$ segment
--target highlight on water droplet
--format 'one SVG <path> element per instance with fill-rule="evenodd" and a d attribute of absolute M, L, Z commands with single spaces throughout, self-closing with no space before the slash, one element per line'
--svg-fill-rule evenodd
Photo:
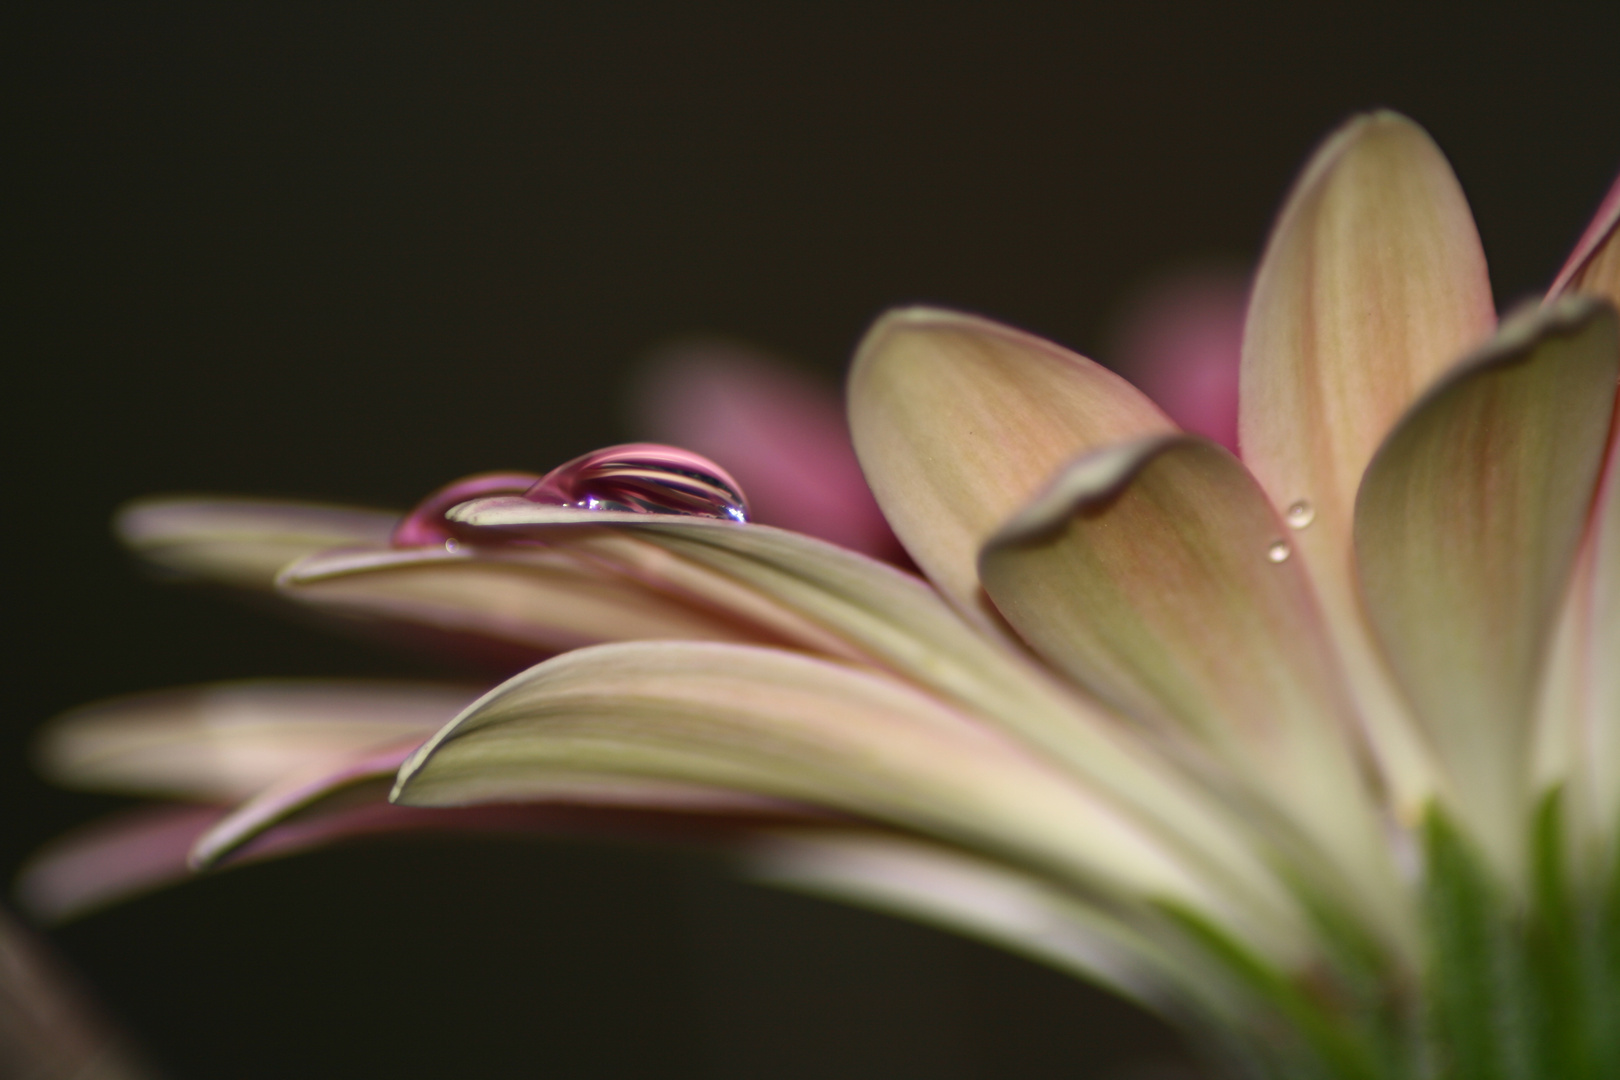
<path fill-rule="evenodd" d="M 1269 561 L 1273 563 L 1283 563 L 1291 556 L 1292 546 L 1285 540 L 1276 540 L 1268 546 L 1266 554 Z"/>
<path fill-rule="evenodd" d="M 447 551 L 455 551 L 453 534 L 444 516 L 449 509 L 467 500 L 504 495 L 520 495 L 529 490 L 540 478 L 537 474 L 522 472 L 489 472 L 466 477 L 439 488 L 424 499 L 398 523 L 390 538 L 391 547 L 401 548 L 444 545 Z"/>
<path fill-rule="evenodd" d="M 1306 528 L 1313 522 L 1316 514 L 1315 506 L 1307 499 L 1298 499 L 1288 506 L 1284 515 L 1286 523 L 1291 527 L 1297 530 Z"/>
<path fill-rule="evenodd" d="M 523 494 L 529 501 L 590 510 L 698 516 L 748 522 L 750 510 L 740 486 L 721 466 L 694 452 L 662 444 L 632 443 L 608 447 L 578 457 L 550 471 Z"/>

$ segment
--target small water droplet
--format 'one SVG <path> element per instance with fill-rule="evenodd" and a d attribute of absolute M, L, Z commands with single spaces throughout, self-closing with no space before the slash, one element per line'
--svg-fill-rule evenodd
<path fill-rule="evenodd" d="M 1269 545 L 1266 552 L 1268 560 L 1273 563 L 1282 563 L 1290 558 L 1292 551 L 1291 545 L 1286 540 L 1277 540 Z"/>
<path fill-rule="evenodd" d="M 457 550 L 449 545 L 455 542 L 444 514 L 454 506 L 471 499 L 505 494 L 520 495 L 530 489 L 540 477 L 533 473 L 497 472 L 468 476 L 440 488 L 425 498 L 398 523 L 391 536 L 390 545 L 396 548 L 435 546 L 443 543 L 447 550 Z"/>
<path fill-rule="evenodd" d="M 443 546 L 447 553 L 457 553 L 461 548 L 461 543 L 456 539 L 452 537 L 445 539 Z"/>
<path fill-rule="evenodd" d="M 700 516 L 746 522 L 750 516 L 747 501 L 739 485 L 724 469 L 701 455 L 674 447 L 649 443 L 634 443 L 609 447 L 583 455 L 552 470 L 525 492 L 524 497 L 534 502 L 602 511 Z"/>
<path fill-rule="evenodd" d="M 1299 499 L 1288 506 L 1285 512 L 1285 519 L 1288 525 L 1296 530 L 1305 528 L 1313 522 L 1316 514 L 1314 505 L 1306 499 Z"/>

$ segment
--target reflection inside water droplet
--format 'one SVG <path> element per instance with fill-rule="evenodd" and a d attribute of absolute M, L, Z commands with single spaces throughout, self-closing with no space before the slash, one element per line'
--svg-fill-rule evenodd
<path fill-rule="evenodd" d="M 588 453 L 549 472 L 523 494 L 530 501 L 590 510 L 699 516 L 746 522 L 750 516 L 747 501 L 738 483 L 722 468 L 703 456 L 679 448 L 649 443 L 634 443 L 610 447 Z"/>
<path fill-rule="evenodd" d="M 1290 557 L 1292 550 L 1291 546 L 1286 540 L 1278 540 L 1270 544 L 1266 553 L 1269 561 L 1273 563 L 1282 563 Z"/>
<path fill-rule="evenodd" d="M 1304 529 L 1314 521 L 1316 511 L 1312 503 L 1305 499 L 1301 499 L 1294 502 L 1286 509 L 1284 517 L 1288 525 L 1295 529 Z"/>

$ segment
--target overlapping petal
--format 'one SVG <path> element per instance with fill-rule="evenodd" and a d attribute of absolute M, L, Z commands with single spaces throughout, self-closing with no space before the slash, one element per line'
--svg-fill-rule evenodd
<path fill-rule="evenodd" d="M 1280 213 L 1256 276 L 1244 338 L 1240 393 L 1240 443 L 1243 457 L 1279 510 L 1301 503 L 1312 507 L 1313 524 L 1295 538 L 1297 552 L 1312 574 L 1381 765 L 1404 815 L 1410 816 L 1439 782 L 1366 635 L 1358 610 L 1351 543 L 1353 501 L 1364 469 L 1383 437 L 1412 402 L 1462 354 L 1487 336 L 1496 322 L 1483 253 L 1465 198 L 1446 160 L 1424 131 L 1402 116 L 1383 112 L 1355 118 L 1324 142 L 1308 164 Z"/>
<path fill-rule="evenodd" d="M 975 316 L 915 307 L 891 312 L 878 321 L 858 347 L 849 378 L 849 417 L 856 450 L 878 503 L 916 564 L 963 612 L 982 612 L 983 603 L 976 572 L 977 552 L 985 540 L 1044 483 L 1055 469 L 1085 451 L 1120 440 L 1174 428 L 1155 406 L 1116 374 L 1047 341 Z"/>
<path fill-rule="evenodd" d="M 1274 889 L 1270 872 L 1247 845 L 1241 826 L 1189 791 L 1177 772 L 1100 709 L 1071 692 L 988 626 L 972 626 L 957 618 L 939 594 L 912 575 L 872 559 L 796 533 L 695 517 L 606 513 L 535 504 L 521 499 L 486 499 L 455 507 L 450 516 L 463 528 L 550 542 L 573 533 L 597 534 L 617 529 L 726 576 L 824 628 L 842 645 L 814 650 L 884 668 L 968 710 L 1052 758 L 1088 786 L 1154 827 L 1162 838 L 1215 872 L 1229 874 L 1245 888 Z M 567 540 L 584 548 L 612 538 Z"/>
<path fill-rule="evenodd" d="M 1292 533 L 1243 466 L 1218 445 L 1185 436 L 1156 436 L 1097 451 L 1073 464 L 989 542 L 980 561 L 984 587 L 1011 624 L 1048 661 L 1134 718 L 1191 736 L 1219 761 L 1218 770 L 1271 807 L 1294 835 L 1289 856 L 1308 866 L 1319 849 L 1328 856 L 1323 889 L 1362 908 L 1391 937 L 1410 946 L 1410 911 L 1405 911 L 1364 773 L 1355 712 L 1316 605 L 1310 580 L 1292 554 Z M 1248 805 L 1251 819 L 1269 811 Z"/>
<path fill-rule="evenodd" d="M 481 699 L 402 767 L 394 798 L 411 805 L 456 805 L 521 800 L 552 771 L 603 770 L 713 785 L 817 804 L 960 843 L 1122 902 L 1145 896 L 1187 904 L 1208 913 L 1274 960 L 1292 961 L 1300 943 L 1283 910 L 1255 922 L 1256 911 L 1234 907 L 1134 822 L 1028 753 L 926 695 L 880 674 L 795 654 L 754 647 L 674 642 L 609 644 L 564 655 L 517 676 Z"/>
<path fill-rule="evenodd" d="M 1463 815 L 1502 867 L 1519 866 L 1529 800 L 1531 724 L 1546 649 L 1584 529 L 1610 428 L 1620 350 L 1613 308 L 1599 301 L 1575 296 L 1509 320 L 1494 340 L 1463 363 L 1406 415 L 1370 464 L 1356 507 L 1355 542 L 1367 613 L 1450 778 Z"/>

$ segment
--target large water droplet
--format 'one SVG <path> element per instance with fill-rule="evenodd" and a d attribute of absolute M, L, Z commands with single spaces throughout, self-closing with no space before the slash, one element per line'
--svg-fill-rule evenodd
<path fill-rule="evenodd" d="M 536 502 L 591 510 L 700 516 L 746 522 L 750 516 L 747 501 L 739 485 L 724 469 L 701 455 L 674 447 L 650 443 L 633 443 L 609 447 L 588 453 L 552 470 L 525 492 L 523 497 Z"/>
<path fill-rule="evenodd" d="M 1273 563 L 1282 563 L 1290 558 L 1292 551 L 1291 545 L 1286 540 L 1276 540 L 1268 546 L 1266 554 L 1268 560 Z"/>
<path fill-rule="evenodd" d="M 1314 521 L 1316 514 L 1315 506 L 1307 499 L 1299 499 L 1288 506 L 1285 512 L 1285 520 L 1289 526 L 1297 530 L 1306 528 Z"/>
<path fill-rule="evenodd" d="M 445 513 L 451 508 L 468 500 L 499 495 L 520 495 L 531 489 L 541 478 L 533 473 L 511 472 L 492 472 L 466 477 L 440 488 L 425 498 L 399 522 L 391 536 L 390 543 L 396 548 L 444 545 L 448 551 L 457 551 L 451 529 L 445 519 Z"/>

